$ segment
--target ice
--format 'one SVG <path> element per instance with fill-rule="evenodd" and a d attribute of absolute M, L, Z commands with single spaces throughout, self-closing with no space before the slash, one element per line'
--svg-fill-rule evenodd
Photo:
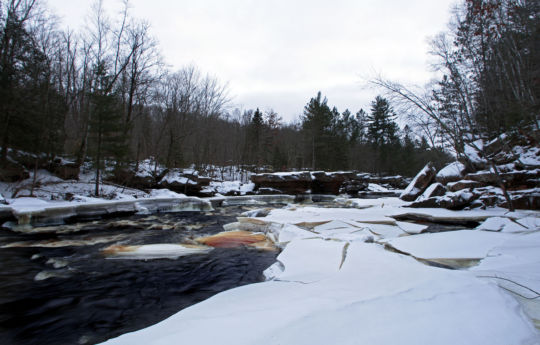
<path fill-rule="evenodd" d="M 286 258 L 280 280 L 249 285 L 227 291 L 182 311 L 156 325 L 110 340 L 106 344 L 148 344 L 165 345 L 178 343 L 197 344 L 380 344 L 486 344 L 535 344 L 538 340 L 538 334 L 515 300 L 493 284 L 478 279 L 469 272 L 445 270 L 426 266 L 409 257 L 389 252 L 375 244 L 352 243 L 343 251 L 338 244 L 319 240 L 302 240 L 290 242 L 300 252 Z M 285 276 L 296 279 L 305 279 L 313 282 L 282 280 Z M 322 266 L 313 272 L 313 261 Z M 322 254 L 329 255 L 328 262 L 320 258 Z M 294 267 L 287 268 L 287 261 Z M 304 264 L 309 268 L 303 271 Z"/>
<path fill-rule="evenodd" d="M 538 328 L 540 325 L 540 269 L 540 232 L 537 231 L 530 233 L 515 235 L 509 240 L 503 244 L 491 250 L 488 257 L 481 261 L 479 265 L 470 270 L 480 278 L 489 280 L 498 285 L 506 291 L 511 292 L 514 297 L 519 301 L 528 316 L 533 319 Z"/>
<path fill-rule="evenodd" d="M 494 231 L 513 232 L 526 231 L 528 228 L 524 226 L 505 217 L 491 217 L 486 220 L 475 229 L 479 229 L 477 230 Z"/>
<path fill-rule="evenodd" d="M 426 229 L 428 228 L 428 226 L 407 222 L 403 222 L 399 221 L 395 223 L 397 223 L 398 227 L 406 233 L 409 234 L 418 234 L 422 232 Z"/>
<path fill-rule="evenodd" d="M 389 245 L 398 250 L 412 255 L 417 258 L 428 259 L 438 258 L 443 259 L 482 259 L 486 257 L 491 249 L 500 245 L 511 238 L 512 234 L 473 230 L 460 230 L 454 231 L 435 233 L 429 233 L 412 236 L 408 236 L 384 240 Z"/>
<path fill-rule="evenodd" d="M 302 224 L 313 224 L 314 226 L 329 222 L 333 220 L 348 221 L 354 221 L 368 223 L 388 224 L 393 225 L 397 224 L 395 220 L 386 216 L 387 210 L 380 208 L 358 209 L 329 209 L 313 207 L 300 207 L 291 209 L 280 209 L 274 210 L 267 216 L 262 219 L 280 223 L 289 223 L 297 225 Z"/>
<path fill-rule="evenodd" d="M 197 254 L 206 254 L 214 248 L 203 246 L 192 246 L 176 244 L 148 244 L 150 245 L 132 246 L 109 246 L 102 251 L 110 258 L 119 259 L 135 259 L 140 260 L 157 259 L 161 259 L 165 258 L 170 259 L 176 259 L 182 256 Z"/>
<path fill-rule="evenodd" d="M 296 281 L 304 283 L 309 283 L 318 281 L 339 270 L 343 260 L 343 254 L 346 243 L 335 241 L 329 241 L 317 239 L 299 239 L 291 241 L 276 259 L 284 266 L 284 270 L 271 278 L 283 281 Z"/>
<path fill-rule="evenodd" d="M 540 228 L 540 216 L 532 217 L 534 216 L 529 216 L 521 219 L 517 220 L 518 223 L 532 230 L 539 230 Z"/>
<path fill-rule="evenodd" d="M 317 237 L 317 234 L 300 228 L 294 225 L 288 224 L 279 229 L 278 240 L 279 244 L 285 244 L 295 239 L 299 239 L 312 238 Z"/>

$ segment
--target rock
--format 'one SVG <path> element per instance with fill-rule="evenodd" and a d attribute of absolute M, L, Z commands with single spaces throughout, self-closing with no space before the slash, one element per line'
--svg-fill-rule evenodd
<path fill-rule="evenodd" d="M 352 196 L 358 195 L 359 192 L 364 191 L 368 188 L 368 183 L 367 183 L 363 181 L 356 180 L 352 180 L 350 181 L 346 181 L 342 184 L 340 188 L 339 193 L 344 193 L 348 194 Z"/>
<path fill-rule="evenodd" d="M 430 185 L 434 178 L 436 174 L 436 170 L 433 164 L 430 162 L 419 172 L 405 190 L 400 196 L 401 199 L 405 201 L 413 201 L 420 195 L 424 192 L 426 188 Z"/>
<path fill-rule="evenodd" d="M 496 174 L 488 171 L 479 171 L 481 172 L 467 174 L 464 179 L 479 182 L 484 184 L 485 185 L 496 185 L 498 180 L 498 178 Z"/>
<path fill-rule="evenodd" d="M 540 177 L 540 169 L 533 170 L 513 171 L 500 173 L 500 177 L 505 184 L 506 188 L 513 189 L 520 189 L 533 188 L 537 186 L 537 178 Z M 479 182 L 485 185 L 490 185 L 497 186 L 499 178 L 495 173 L 484 171 L 465 175 L 465 179 Z"/>
<path fill-rule="evenodd" d="M 446 208 L 452 210 L 460 210 L 470 205 L 477 197 L 476 195 L 470 192 L 466 192 L 462 191 L 457 193 L 447 193 L 446 195 L 437 197 L 432 197 L 425 199 L 416 201 L 411 204 L 410 207 L 417 208 Z"/>
<path fill-rule="evenodd" d="M 422 195 L 417 198 L 417 201 L 419 201 L 427 199 L 434 197 L 441 196 L 445 195 L 446 191 L 446 188 L 440 183 L 436 183 L 432 184 L 426 189 Z"/>
<path fill-rule="evenodd" d="M 51 172 L 58 177 L 64 180 L 78 180 L 79 178 L 80 167 L 75 162 L 67 161 L 63 159 L 59 158 L 55 158 L 51 164 L 50 169 Z"/>
<path fill-rule="evenodd" d="M 372 183 L 391 186 L 392 188 L 399 189 L 405 189 L 409 184 L 411 179 L 407 179 L 399 175 L 396 176 L 374 177 L 373 176 L 366 178 L 368 183 Z"/>
<path fill-rule="evenodd" d="M 512 196 L 512 203 L 515 209 L 538 210 L 540 210 L 540 192 L 535 192 L 514 196 Z M 506 200 L 498 205 L 507 209 L 509 206 Z"/>
<path fill-rule="evenodd" d="M 409 205 L 409 207 L 416 208 L 439 208 L 443 207 L 440 202 L 440 198 L 436 197 L 432 197 L 424 199 L 417 201 L 415 201 Z"/>
<path fill-rule="evenodd" d="M 451 163 L 446 166 L 437 173 L 435 180 L 440 183 L 444 184 L 461 180 L 465 174 L 466 170 L 466 166 L 458 161 Z"/>
<path fill-rule="evenodd" d="M 168 172 L 161 180 L 158 185 L 178 193 L 182 193 L 188 195 L 198 195 L 203 187 L 197 183 L 197 182 L 187 177 L 181 172 L 175 169 Z"/>
<path fill-rule="evenodd" d="M 0 205 L 6 205 L 8 204 L 4 196 L 0 193 Z"/>
<path fill-rule="evenodd" d="M 466 189 L 477 188 L 486 186 L 486 184 L 481 182 L 469 180 L 459 180 L 461 181 L 447 183 L 447 186 L 448 190 L 452 192 L 456 192 L 460 190 Z"/>
<path fill-rule="evenodd" d="M 5 182 L 16 182 L 21 181 L 27 179 L 30 175 L 28 171 L 22 165 L 12 161 L 8 160 L 4 165 L 0 167 L 0 181 Z"/>
<path fill-rule="evenodd" d="M 311 187 L 312 193 L 317 194 L 332 194 L 336 195 L 339 194 L 342 184 L 355 178 L 357 174 L 350 172 L 312 172 L 312 183 Z"/>
<path fill-rule="evenodd" d="M 270 188 L 279 190 L 284 193 L 289 194 L 302 194 L 308 192 L 311 188 L 312 178 L 310 172 L 293 172 L 289 173 L 257 174 L 251 176 L 251 181 L 256 184 L 255 190 L 262 188 Z"/>

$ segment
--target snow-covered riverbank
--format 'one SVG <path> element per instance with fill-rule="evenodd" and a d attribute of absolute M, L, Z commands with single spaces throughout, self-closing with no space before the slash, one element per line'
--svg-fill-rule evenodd
<path fill-rule="evenodd" d="M 227 228 L 248 229 L 264 232 L 284 249 L 273 266 L 265 272 L 268 281 L 229 290 L 184 310 L 156 325 L 110 340 L 106 344 L 171 344 L 179 342 L 193 344 L 458 344 L 539 344 L 540 336 L 537 329 L 540 318 L 540 231 L 539 213 L 534 211 L 512 212 L 496 208 L 485 211 L 454 211 L 426 209 L 414 209 L 415 217 L 461 221 L 473 219 L 481 224 L 475 229 L 436 233 L 424 233 L 429 226 L 394 220 L 409 212 L 397 198 L 370 200 L 343 200 L 354 208 L 322 208 L 294 205 L 272 211 L 264 217 L 243 217 Z"/>

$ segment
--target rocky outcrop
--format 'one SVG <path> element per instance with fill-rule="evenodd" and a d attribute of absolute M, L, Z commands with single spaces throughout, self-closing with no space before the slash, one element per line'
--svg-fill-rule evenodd
<path fill-rule="evenodd" d="M 345 183 L 355 179 L 357 174 L 350 172 L 335 172 L 331 173 L 321 172 L 314 172 L 310 174 L 312 177 L 311 190 L 313 194 L 339 194 L 341 186 Z"/>
<path fill-rule="evenodd" d="M 406 184 L 406 180 L 402 176 L 374 177 L 367 174 L 361 174 L 353 172 L 291 172 L 289 173 L 269 173 L 252 175 L 251 180 L 255 185 L 255 193 L 261 194 L 274 193 L 292 194 L 294 195 L 311 193 L 312 194 L 326 194 L 337 195 L 341 193 L 345 193 L 351 196 L 360 196 L 361 193 L 372 193 L 368 188 L 370 183 L 376 183 L 381 184 L 390 188 L 401 188 Z"/>
<path fill-rule="evenodd" d="M 263 188 L 270 188 L 281 191 L 282 193 L 289 194 L 304 194 L 311 190 L 312 178 L 310 172 L 292 172 L 290 173 L 282 173 L 260 174 L 252 175 L 251 180 L 255 185 L 255 191 L 262 187 Z"/>
<path fill-rule="evenodd" d="M 430 162 L 419 172 L 411 182 L 400 196 L 401 199 L 405 201 L 413 201 L 423 193 L 431 183 L 435 177 L 437 173 L 437 171 L 433 164 Z"/>
<path fill-rule="evenodd" d="M 420 187 L 414 187 L 412 183 L 408 188 L 409 193 L 404 193 L 407 201 L 413 201 L 410 207 L 440 207 L 452 209 L 473 208 L 480 207 L 484 208 L 496 206 L 509 208 L 503 189 L 503 186 L 516 209 L 529 209 L 536 210 L 540 208 L 540 148 L 526 141 L 525 146 L 513 145 L 524 143 L 518 139 L 510 139 L 504 135 L 484 145 L 481 141 L 475 142 L 473 146 L 477 148 L 482 148 L 482 152 L 473 151 L 472 146 L 466 147 L 466 151 L 472 171 L 467 169 L 464 164 L 455 162 L 448 165 L 438 173 L 435 179 L 437 183 L 430 186 L 427 191 L 437 190 L 441 191 L 440 186 L 449 190 L 443 195 L 416 195 Z M 418 177 L 425 175 L 426 167 L 413 182 L 417 183 Z M 484 157 L 491 157 L 489 163 Z M 510 141 L 503 142 L 505 138 Z M 496 168 L 492 168 L 494 163 Z"/>

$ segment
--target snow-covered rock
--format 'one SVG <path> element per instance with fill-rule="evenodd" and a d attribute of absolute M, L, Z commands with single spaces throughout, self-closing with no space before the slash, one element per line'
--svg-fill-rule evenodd
<path fill-rule="evenodd" d="M 464 175 L 466 171 L 465 165 L 460 162 L 452 162 L 446 166 L 438 172 L 435 178 L 436 181 L 442 184 L 446 184 L 449 182 L 454 182 L 460 180 Z"/>
<path fill-rule="evenodd" d="M 413 201 L 425 191 L 425 190 L 431 183 L 436 174 L 436 170 L 432 163 L 428 163 L 415 177 L 399 197 L 405 201 Z"/>

